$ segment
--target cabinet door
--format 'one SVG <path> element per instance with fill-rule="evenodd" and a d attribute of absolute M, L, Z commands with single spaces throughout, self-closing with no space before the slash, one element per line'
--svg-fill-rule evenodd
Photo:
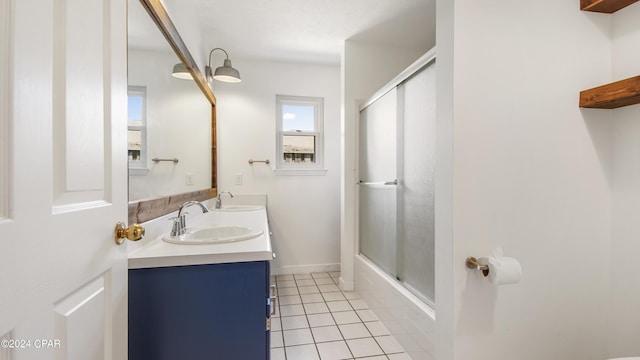
<path fill-rule="evenodd" d="M 269 290 L 268 262 L 241 263 L 187 266 L 130 270 L 129 285 L 129 359 L 168 359 L 221 359 L 228 360 L 269 359 L 269 347 L 265 311 Z"/>

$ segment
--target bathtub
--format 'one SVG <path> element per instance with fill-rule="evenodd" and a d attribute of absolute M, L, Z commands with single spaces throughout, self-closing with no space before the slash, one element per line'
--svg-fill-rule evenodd
<path fill-rule="evenodd" d="M 355 255 L 355 289 L 389 331 L 403 347 L 413 360 L 434 360 L 435 324 L 435 311 L 432 307 L 409 291 L 393 278 L 382 271 L 374 264 L 364 256 Z"/>

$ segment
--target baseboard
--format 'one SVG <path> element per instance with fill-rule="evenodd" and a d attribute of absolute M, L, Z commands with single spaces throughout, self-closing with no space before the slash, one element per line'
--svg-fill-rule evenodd
<path fill-rule="evenodd" d="M 271 267 L 271 274 L 274 275 L 297 274 L 303 273 L 322 272 L 331 272 L 340 271 L 340 263 L 335 263 L 333 264 L 324 264 L 302 265 L 296 265 L 276 267 Z"/>

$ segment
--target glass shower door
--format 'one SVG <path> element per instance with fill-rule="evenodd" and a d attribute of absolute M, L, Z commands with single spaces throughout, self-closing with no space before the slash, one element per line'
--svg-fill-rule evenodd
<path fill-rule="evenodd" d="M 360 252 L 426 302 L 433 306 L 435 295 L 435 223 L 434 208 L 435 188 L 434 184 L 435 170 L 435 67 L 432 63 L 360 111 L 359 156 L 359 230 Z"/>
<path fill-rule="evenodd" d="M 397 213 L 398 240 L 396 278 L 411 291 L 432 305 L 435 298 L 435 225 L 434 203 L 435 193 L 435 139 L 436 124 L 435 101 L 435 66 L 430 66 L 415 75 L 398 87 L 398 99 L 402 114 L 399 124 L 398 159 L 398 169 L 399 177 Z"/>
<path fill-rule="evenodd" d="M 395 88 L 361 112 L 360 120 L 359 147 L 359 218 L 360 252 L 375 263 L 385 271 L 395 276 L 397 264 L 397 246 L 396 242 L 397 224 L 397 198 L 395 181 L 397 177 L 397 125 L 395 120 L 397 116 L 397 92 Z"/>

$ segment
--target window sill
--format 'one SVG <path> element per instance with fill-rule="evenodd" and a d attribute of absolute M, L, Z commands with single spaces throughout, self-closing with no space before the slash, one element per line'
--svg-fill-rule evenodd
<path fill-rule="evenodd" d="M 131 176 L 145 176 L 149 173 L 149 169 L 147 168 L 128 168 L 128 174 Z"/>
<path fill-rule="evenodd" d="M 322 176 L 326 175 L 327 171 L 326 169 L 274 169 L 275 175 L 282 176 Z"/>

